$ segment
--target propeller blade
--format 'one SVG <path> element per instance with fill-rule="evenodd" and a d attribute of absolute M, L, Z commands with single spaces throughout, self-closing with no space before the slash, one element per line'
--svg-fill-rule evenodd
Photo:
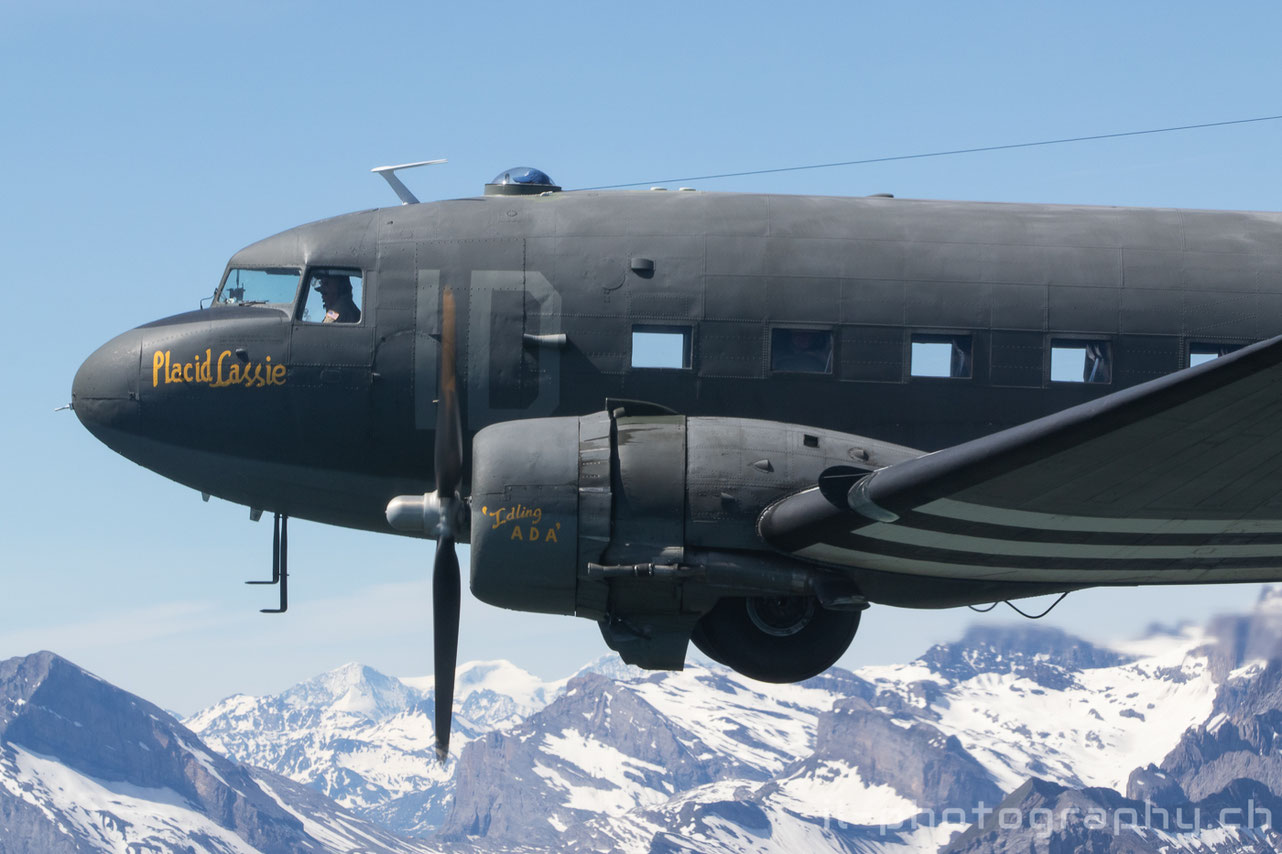
<path fill-rule="evenodd" d="M 439 390 L 434 457 L 437 491 L 441 514 L 439 535 L 433 573 L 436 755 L 443 764 L 447 759 L 452 716 L 459 630 L 461 579 L 455 545 L 456 527 L 464 505 L 458 494 L 462 471 L 462 433 L 458 394 L 456 317 L 454 296 L 451 289 L 445 288 L 442 293 L 442 331 L 439 370 Z"/>
<path fill-rule="evenodd" d="M 460 615 L 460 571 L 453 536 L 442 536 L 438 543 L 433 575 L 436 755 L 443 764 L 447 758 L 452 717 Z"/>
<path fill-rule="evenodd" d="M 452 497 L 457 490 L 461 479 L 462 459 L 462 431 L 457 388 L 455 303 L 452 289 L 446 287 L 442 293 L 442 333 L 439 372 L 439 389 L 435 449 L 435 462 L 437 493 L 442 500 Z"/>

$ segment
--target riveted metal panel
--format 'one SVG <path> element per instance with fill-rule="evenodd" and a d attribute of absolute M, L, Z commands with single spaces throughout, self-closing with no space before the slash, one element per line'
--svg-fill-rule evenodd
<path fill-rule="evenodd" d="M 1185 245 L 1183 220 L 1179 211 L 1170 209 L 1144 209 L 1132 208 L 1126 210 L 1124 215 L 1116 216 L 1114 223 L 1117 245 L 1137 249 L 1162 250 L 1181 250 Z"/>
<path fill-rule="evenodd" d="M 927 243 L 917 243 L 905 248 L 904 278 L 911 281 L 926 282 L 978 282 L 983 280 L 983 265 L 987 247 L 973 244 Z"/>
<path fill-rule="evenodd" d="M 836 279 L 817 279 L 772 277 L 767 284 L 767 316 L 773 321 L 798 321 L 812 323 L 830 323 L 840 314 L 841 282 Z"/>
<path fill-rule="evenodd" d="M 377 302 L 379 309 L 413 311 L 415 304 L 415 290 L 417 286 L 416 263 L 416 244 L 410 241 L 380 242 L 377 276 L 378 282 Z"/>
<path fill-rule="evenodd" d="M 630 325 L 626 318 L 610 317 L 577 318 L 565 318 L 565 322 L 573 329 L 571 343 L 573 353 L 566 370 L 578 374 L 622 374 L 628 369 L 630 354 Z"/>
<path fill-rule="evenodd" d="M 908 267 L 907 253 L 914 248 L 912 244 L 900 241 L 865 241 L 853 241 L 849 245 L 849 251 L 856 260 L 850 267 L 850 275 L 861 279 L 874 280 L 883 279 L 901 281 L 906 278 Z"/>
<path fill-rule="evenodd" d="M 635 289 L 628 292 L 628 316 L 637 321 L 650 323 L 668 321 L 679 321 L 688 322 L 702 317 L 702 294 L 698 292 L 666 292 L 642 291 Z"/>
<path fill-rule="evenodd" d="M 901 281 L 859 279 L 841 282 L 840 322 L 849 323 L 902 325 L 904 323 L 907 285 Z"/>
<path fill-rule="evenodd" d="M 1124 287 L 1132 289 L 1145 289 L 1174 290 L 1187 288 L 1187 283 L 1183 271 L 1183 254 L 1179 252 L 1147 250 L 1127 249 L 1123 251 L 1123 279 Z"/>
<path fill-rule="evenodd" d="M 853 276 L 861 272 L 858 255 L 851 251 L 853 245 L 847 241 L 825 240 L 802 238 L 779 239 L 775 237 L 768 242 L 764 267 L 767 275 L 797 277 L 836 278 Z"/>
<path fill-rule="evenodd" d="M 1264 259 L 1259 256 L 1201 252 L 1185 252 L 1183 256 L 1182 270 L 1184 283 L 1191 289 L 1211 291 L 1242 292 L 1255 292 L 1261 289 L 1262 270 L 1277 270 L 1277 259 Z"/>
<path fill-rule="evenodd" d="M 623 237 L 579 237 L 542 241 L 538 254 L 547 256 L 537 268 L 544 272 L 563 294 L 563 310 L 567 316 L 592 316 L 621 313 L 626 305 L 622 300 L 627 287 L 640 281 L 639 277 L 628 269 L 629 258 L 640 253 L 636 241 Z"/>
<path fill-rule="evenodd" d="M 766 299 L 766 280 L 758 277 L 749 278 L 726 276 L 708 276 L 705 286 L 705 317 L 716 320 L 743 320 L 759 321 L 767 318 Z"/>
<path fill-rule="evenodd" d="M 736 378 L 758 378 L 764 376 L 766 361 L 765 324 L 704 321 L 697 330 L 700 341 L 700 356 L 698 373 L 702 376 Z"/>
<path fill-rule="evenodd" d="M 1113 288 L 1052 287 L 1049 291 L 1049 327 L 1054 330 L 1110 333 L 1118 331 L 1119 301 L 1119 291 Z"/>
<path fill-rule="evenodd" d="M 1152 289 L 1138 289 L 1124 288 L 1119 293 L 1119 324 L 1121 329 L 1135 333 L 1169 333 L 1182 330 L 1185 293 L 1181 291 L 1160 291 Z"/>
<path fill-rule="evenodd" d="M 516 417 L 537 417 L 552 414 L 559 400 L 560 352 L 558 348 L 529 346 L 523 336 L 556 334 L 561 331 L 560 296 L 539 271 L 510 270 L 476 270 L 470 275 L 469 372 L 469 423 L 479 425 Z"/>
<path fill-rule="evenodd" d="M 989 305 L 989 323 L 993 328 L 1044 329 L 1048 321 L 1048 286 L 1029 284 L 1024 285 L 994 284 L 987 287 L 987 301 Z"/>
<path fill-rule="evenodd" d="M 765 269 L 768 241 L 760 237 L 735 237 L 709 236 L 706 241 L 706 271 L 709 276 L 758 276 L 764 273 Z"/>
<path fill-rule="evenodd" d="M 904 377 L 905 334 L 903 327 L 863 326 L 850 326 L 840 328 L 838 338 L 839 377 L 844 380 L 902 383 Z"/>
<path fill-rule="evenodd" d="M 1045 246 L 1015 246 L 1004 245 L 984 247 L 982 275 L 986 282 L 1060 285 L 1119 286 L 1122 276 L 1122 255 L 1119 249 L 1108 248 Z"/>
<path fill-rule="evenodd" d="M 1114 353 L 1114 379 L 1122 386 L 1134 385 L 1179 370 L 1182 366 L 1181 340 L 1176 335 L 1142 335 L 1128 334 L 1119 336 Z"/>
<path fill-rule="evenodd" d="M 611 561 L 622 563 L 653 559 L 658 550 L 682 546 L 685 514 L 685 418 L 681 416 L 648 416 L 644 417 L 624 417 L 616 420 L 618 475 L 614 485 L 614 528 L 610 552 Z"/>
<path fill-rule="evenodd" d="M 414 423 L 417 430 L 434 430 L 436 419 L 436 401 L 438 394 L 438 368 L 440 348 L 439 329 L 439 288 L 441 271 L 437 269 L 420 269 L 417 274 L 414 345 L 413 349 L 414 371 Z"/>
<path fill-rule="evenodd" d="M 990 383 L 995 386 L 1020 387 L 1042 387 L 1045 361 L 1045 335 L 1041 332 L 1032 332 L 993 330 L 990 339 L 990 366 L 989 373 Z"/>
<path fill-rule="evenodd" d="M 1242 293 L 1216 293 L 1184 292 L 1184 328 L 1187 334 L 1199 336 L 1221 336 L 1246 335 L 1259 338 L 1275 335 L 1279 324 L 1279 311 L 1282 307 L 1282 298 L 1277 295 L 1265 295 Z"/>
<path fill-rule="evenodd" d="M 1236 211 L 1187 211 L 1180 212 L 1184 223 L 1184 245 L 1189 251 L 1241 255 L 1276 255 L 1278 251 L 1277 239 L 1278 235 L 1279 214 L 1275 213 Z"/>
<path fill-rule="evenodd" d="M 986 287 L 980 284 L 964 283 L 913 282 L 905 288 L 905 318 L 909 326 L 942 327 L 983 328 L 989 326 L 989 304 L 986 298 Z"/>
<path fill-rule="evenodd" d="M 834 240 L 852 239 L 860 237 L 867 226 L 872 206 L 882 200 L 845 199 L 819 196 L 815 197 L 791 197 L 783 204 L 773 206 L 771 210 L 771 235 L 783 237 Z"/>
<path fill-rule="evenodd" d="M 1095 207 L 1027 205 L 1008 205 L 993 205 L 1001 211 L 995 213 L 991 227 L 1006 234 L 991 241 L 997 243 L 1014 243 L 1066 247 L 1116 247 L 1118 243 L 1118 224 L 1124 214 L 1118 209 Z"/>

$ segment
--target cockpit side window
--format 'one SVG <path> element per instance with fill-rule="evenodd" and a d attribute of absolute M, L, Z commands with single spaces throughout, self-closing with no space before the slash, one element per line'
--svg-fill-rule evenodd
<path fill-rule="evenodd" d="M 322 323 L 354 324 L 360 322 L 363 296 L 363 278 L 360 270 L 344 268 L 313 268 L 309 273 L 298 318 L 303 322 Z"/>
<path fill-rule="evenodd" d="M 261 269 L 235 268 L 228 270 L 214 302 L 223 305 L 292 304 L 297 293 L 300 275 L 299 268 L 278 267 Z"/>

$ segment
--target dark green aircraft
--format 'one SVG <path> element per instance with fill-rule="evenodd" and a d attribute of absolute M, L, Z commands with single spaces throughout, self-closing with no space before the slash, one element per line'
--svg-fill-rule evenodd
<path fill-rule="evenodd" d="M 471 542 L 471 591 L 494 606 L 591 618 L 624 660 L 648 668 L 681 668 L 690 639 L 710 657 L 759 680 L 798 681 L 826 669 L 846 650 L 869 603 L 937 609 L 1097 586 L 1282 580 L 1282 214 L 651 191 L 561 192 L 544 173 L 524 168 L 499 175 L 483 196 L 354 213 L 294 228 L 235 253 L 209 307 L 150 323 L 116 337 L 88 358 L 73 381 L 73 408 L 87 429 L 117 452 L 175 481 L 277 517 L 276 581 L 285 609 L 287 517 L 439 539 L 434 573 L 438 751 L 447 747 L 461 596 L 455 542 Z"/>

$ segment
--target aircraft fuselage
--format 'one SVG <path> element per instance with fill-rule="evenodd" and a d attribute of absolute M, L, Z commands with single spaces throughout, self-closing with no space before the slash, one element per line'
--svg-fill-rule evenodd
<path fill-rule="evenodd" d="M 334 524 L 388 532 L 384 509 L 390 496 L 431 490 L 441 288 L 453 288 L 459 308 L 463 424 L 469 437 L 487 425 L 515 419 L 593 412 L 607 397 L 650 401 L 687 415 L 747 417 L 815 426 L 931 451 L 987 434 L 1185 367 L 1194 349 L 1237 346 L 1277 334 L 1282 305 L 1282 218 L 1279 214 L 651 191 L 494 196 L 364 211 L 304 225 L 251 245 L 233 256 L 227 269 L 289 267 L 302 273 L 319 266 L 359 270 L 364 278 L 363 317 L 356 325 L 304 322 L 292 305 L 220 305 L 146 324 L 111 341 L 89 359 L 75 382 L 76 412 L 107 445 L 174 480 L 240 504 Z M 1052 347 L 1105 345 L 1108 382 L 1053 380 Z M 778 360 L 779 337 L 800 330 L 828 336 L 824 370 L 793 370 Z M 964 376 L 914 376 L 914 344 L 964 343 Z M 634 366 L 634 333 L 652 333 L 685 348 L 674 367 Z"/>

